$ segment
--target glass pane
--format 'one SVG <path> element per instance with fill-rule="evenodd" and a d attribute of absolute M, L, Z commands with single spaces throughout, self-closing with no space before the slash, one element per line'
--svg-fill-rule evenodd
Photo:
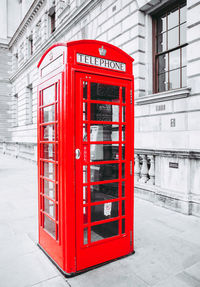
<path fill-rule="evenodd" d="M 118 202 L 109 202 L 107 203 L 101 204 L 99 205 L 91 206 L 91 222 L 95 222 L 97 221 L 104 220 L 116 217 L 118 216 Z"/>
<path fill-rule="evenodd" d="M 83 141 L 86 142 L 87 140 L 87 125 L 85 124 L 83 124 Z"/>
<path fill-rule="evenodd" d="M 44 140 L 50 141 L 54 141 L 55 139 L 55 129 L 54 125 L 45 125 L 47 126 L 43 126 L 44 136 L 43 135 Z"/>
<path fill-rule="evenodd" d="M 87 183 L 87 166 L 83 166 L 83 183 Z"/>
<path fill-rule="evenodd" d="M 93 144 L 91 145 L 90 146 L 90 161 L 101 161 L 118 160 L 119 158 L 119 145 L 113 145 L 109 144 L 105 145 L 97 144 Z"/>
<path fill-rule="evenodd" d="M 118 198 L 118 183 L 114 182 L 116 183 L 112 183 L 97 185 L 91 185 L 90 189 L 91 191 L 91 202 L 96 202 L 101 201 Z"/>
<path fill-rule="evenodd" d="M 122 197 L 125 197 L 125 182 L 122 182 Z"/>
<path fill-rule="evenodd" d="M 90 128 L 90 141 L 119 141 L 119 126 L 117 125 L 91 125 Z"/>
<path fill-rule="evenodd" d="M 122 163 L 122 178 L 125 178 L 125 163 Z"/>
<path fill-rule="evenodd" d="M 158 73 L 160 74 L 166 72 L 168 69 L 168 54 L 164 54 L 158 57 Z"/>
<path fill-rule="evenodd" d="M 119 107 L 118 105 L 114 105 L 98 104 L 91 104 L 91 120 L 96 121 L 108 121 L 119 122 Z"/>
<path fill-rule="evenodd" d="M 168 49 L 174 48 L 175 47 L 179 45 L 179 28 L 177 27 L 169 31 L 168 32 Z"/>
<path fill-rule="evenodd" d="M 182 87 L 186 87 L 187 85 L 187 77 L 186 73 L 187 73 L 186 67 L 185 67 L 183 68 L 182 69 Z"/>
<path fill-rule="evenodd" d="M 55 144 L 43 144 L 43 157 L 44 159 L 57 160 L 57 157 L 55 153 Z"/>
<path fill-rule="evenodd" d="M 125 103 L 126 101 L 125 97 L 126 97 L 125 91 L 126 93 L 125 88 L 126 87 L 122 87 L 122 102 Z"/>
<path fill-rule="evenodd" d="M 83 121 L 87 120 L 87 103 L 84 103 L 83 101 Z"/>
<path fill-rule="evenodd" d="M 126 233 L 125 232 L 125 219 L 122 219 L 122 234 Z"/>
<path fill-rule="evenodd" d="M 180 49 L 179 49 L 177 50 L 176 50 L 172 52 L 169 53 L 169 69 L 171 70 L 176 69 L 180 67 Z"/>
<path fill-rule="evenodd" d="M 87 186 L 83 186 L 83 204 L 86 204 L 88 201 L 88 191 L 87 193 L 88 187 Z"/>
<path fill-rule="evenodd" d="M 91 242 L 95 242 L 101 240 L 105 238 L 107 238 L 115 236 L 119 234 L 118 229 L 119 224 L 118 221 L 112 221 L 114 222 L 110 222 L 94 226 L 91 227 Z"/>
<path fill-rule="evenodd" d="M 122 160 L 125 160 L 125 146 L 126 145 L 122 144 Z"/>
<path fill-rule="evenodd" d="M 168 90 L 168 73 L 169 72 L 158 75 L 158 91 L 160 92 Z"/>
<path fill-rule="evenodd" d="M 55 199 L 55 194 L 57 185 L 54 183 L 46 180 L 42 181 L 44 182 L 44 194 L 53 199 Z"/>
<path fill-rule="evenodd" d="M 125 126 L 122 126 L 122 141 L 125 141 L 126 137 L 125 136 Z"/>
<path fill-rule="evenodd" d="M 56 179 L 56 167 L 58 167 L 54 165 L 56 164 L 45 162 L 44 163 L 44 177 L 54 180 Z"/>
<path fill-rule="evenodd" d="M 118 179 L 118 164 L 103 164 L 101 165 L 94 165 L 90 167 L 90 178 L 91 182 L 101 181 L 110 180 Z"/>
<path fill-rule="evenodd" d="M 181 49 L 182 53 L 182 66 L 186 66 L 187 62 L 187 56 L 186 51 L 187 53 L 186 47 L 185 47 Z"/>
<path fill-rule="evenodd" d="M 165 31 L 166 31 L 166 14 L 164 15 L 159 18 L 158 17 L 157 26 L 157 34 L 159 34 Z"/>
<path fill-rule="evenodd" d="M 49 214 L 52 218 L 55 218 L 55 206 L 53 202 L 52 201 L 45 198 L 44 199 L 44 211 Z"/>
<path fill-rule="evenodd" d="M 168 14 L 168 30 L 178 25 L 179 23 L 179 12 L 178 7 L 174 9 Z"/>
<path fill-rule="evenodd" d="M 83 220 L 84 224 L 87 224 L 88 222 L 88 207 L 83 207 Z"/>
<path fill-rule="evenodd" d="M 180 45 L 187 43 L 186 42 L 186 22 L 185 24 L 181 24 L 180 27 Z"/>
<path fill-rule="evenodd" d="M 182 6 L 184 7 L 180 7 L 180 23 L 186 22 L 186 8 L 187 10 L 186 6 Z"/>
<path fill-rule="evenodd" d="M 123 105 L 122 107 L 122 122 L 125 122 L 126 120 L 126 114 L 125 113 L 126 109 Z"/>
<path fill-rule="evenodd" d="M 166 32 L 157 36 L 157 51 L 160 52 L 167 50 L 167 42 L 166 38 L 167 40 L 166 36 L 167 36 Z"/>
<path fill-rule="evenodd" d="M 119 87 L 117 86 L 108 85 L 99 83 L 91 83 L 91 99 L 94 100 L 108 101 L 115 102 L 119 102 Z"/>
<path fill-rule="evenodd" d="M 85 244 L 83 245 L 88 244 L 88 228 L 84 228 L 84 237 L 83 242 Z"/>
<path fill-rule="evenodd" d="M 122 216 L 125 215 L 125 200 L 123 200 L 122 203 Z"/>
<path fill-rule="evenodd" d="M 45 215 L 44 216 L 44 227 L 48 233 L 50 233 L 54 238 L 55 236 L 55 223 Z"/>
<path fill-rule="evenodd" d="M 88 83 L 85 81 L 83 81 L 83 98 L 86 99 L 87 99 L 87 89 Z"/>
<path fill-rule="evenodd" d="M 53 105 L 43 108 L 43 118 L 45 123 L 47 122 L 51 122 L 55 121 L 55 105 Z"/>
<path fill-rule="evenodd" d="M 43 105 L 47 105 L 52 103 L 55 102 L 55 86 L 53 85 L 54 86 L 50 86 L 50 87 L 43 90 Z"/>
<path fill-rule="evenodd" d="M 180 88 L 180 69 L 176 69 L 178 70 L 171 71 L 169 72 L 170 84 L 170 89 L 173 89 Z"/>

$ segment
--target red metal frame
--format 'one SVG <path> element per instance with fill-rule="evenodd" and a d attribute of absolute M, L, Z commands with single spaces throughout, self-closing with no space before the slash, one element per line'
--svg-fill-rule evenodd
<path fill-rule="evenodd" d="M 55 44 L 44 53 L 38 65 L 40 72 L 40 83 L 38 87 L 38 156 L 39 218 L 39 245 L 52 259 L 65 274 L 72 274 L 101 263 L 129 254 L 133 252 L 133 176 L 130 165 L 134 163 L 133 143 L 134 129 L 134 113 L 131 94 L 133 87 L 132 65 L 133 59 L 119 48 L 103 42 L 90 40 L 82 40 L 67 43 Z M 90 124 L 118 125 L 120 138 L 116 141 L 90 141 Z M 119 101 L 113 102 L 90 99 L 90 86 L 91 82 L 107 85 L 119 86 Z M 126 64 L 126 72 L 77 63 L 76 57 L 77 52 Z M 91 104 L 101 104 L 119 107 L 119 118 L 117 122 L 105 121 L 90 121 Z M 113 160 L 90 162 L 90 144 L 118 144 L 118 156 Z M 118 197 L 91 203 L 90 194 L 91 185 L 114 183 L 118 183 Z M 90 182 L 90 167 L 105 164 L 118 164 L 118 178 L 104 181 Z M 118 204 L 118 216 L 91 223 L 91 214 L 90 207 L 97 207 L 108 202 Z M 118 235 L 100 240 L 92 243 L 90 231 L 93 227 L 105 223 L 118 221 Z M 43 91 L 53 85 L 56 97 L 53 102 L 43 105 L 42 99 Z M 42 77 L 42 69 L 51 63 L 59 55 L 63 55 L 63 61 L 59 67 L 50 66 L 50 72 Z M 54 112 L 55 116 L 54 121 L 44 122 L 43 108 L 55 106 Z M 55 192 L 55 198 L 44 193 L 44 180 L 54 183 L 57 188 Z M 44 216 L 52 220 L 55 226 L 55 234 L 54 239 L 44 226 Z M 44 144 L 54 145 L 54 158 L 44 158 Z M 44 198 L 55 206 L 55 219 L 45 211 Z M 55 179 L 45 177 L 44 166 L 53 164 L 55 171 Z M 44 128 L 54 126 L 55 138 L 44 139 Z M 87 183 L 83 183 L 83 166 L 87 166 L 88 170 L 87 177 Z M 82 128 L 83 124 L 87 126 L 87 142 L 83 141 L 83 133 Z M 84 227 L 88 230 L 88 242 L 84 245 L 83 238 Z M 87 99 L 83 99 L 83 82 L 87 82 Z M 88 118 L 83 120 L 83 102 L 87 107 Z M 105 56 L 99 55 L 99 50 L 103 46 L 107 51 Z M 80 159 L 75 159 L 75 151 L 79 147 L 81 155 Z M 87 188 L 88 197 L 83 202 L 83 188 Z M 126 101 L 122 102 L 122 86 L 126 91 Z M 122 110 L 124 106 L 126 111 L 126 120 L 122 121 Z M 122 198 L 122 182 L 126 182 L 125 187 L 125 196 Z M 122 233 L 122 219 L 126 219 L 125 232 Z M 125 158 L 122 160 L 122 145 L 125 145 Z M 122 164 L 125 164 L 125 178 L 122 178 Z M 126 131 L 126 139 L 122 139 L 123 127 Z M 125 202 L 125 214 L 122 214 L 122 202 Z M 83 214 L 83 210 L 87 209 L 88 213 Z"/>

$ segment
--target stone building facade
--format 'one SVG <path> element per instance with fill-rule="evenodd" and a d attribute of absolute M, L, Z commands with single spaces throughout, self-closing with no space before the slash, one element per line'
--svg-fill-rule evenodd
<path fill-rule="evenodd" d="M 135 59 L 133 66 L 135 81 L 135 190 L 137 195 L 158 204 L 189 214 L 200 215 L 200 58 L 199 54 L 200 46 L 200 0 L 185 1 L 157 0 L 32 0 L 2 0 L 0 4 L 1 11 L 0 48 L 0 152 L 29 159 L 36 160 L 36 153 L 37 89 L 38 77 L 37 64 L 44 51 L 55 42 L 69 41 L 87 38 L 105 41 L 113 44 L 124 50 Z M 17 16 L 13 19 L 13 9 Z"/>

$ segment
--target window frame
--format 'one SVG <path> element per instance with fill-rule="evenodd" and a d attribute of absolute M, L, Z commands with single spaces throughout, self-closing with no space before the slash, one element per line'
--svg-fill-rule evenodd
<path fill-rule="evenodd" d="M 159 56 L 168 54 L 171 52 L 178 50 L 180 51 L 180 64 L 178 68 L 176 68 L 180 70 L 180 85 L 178 89 L 182 88 L 184 87 L 182 81 L 183 80 L 182 73 L 182 68 L 185 66 L 182 66 L 182 48 L 186 47 L 189 44 L 186 42 L 180 45 L 180 28 L 182 24 L 187 23 L 187 18 L 184 22 L 180 23 L 180 8 L 184 6 L 188 6 L 186 0 L 182 0 L 177 2 L 170 5 L 169 5 L 152 15 L 152 50 L 153 76 L 153 92 L 156 93 L 168 92 L 176 89 L 178 88 L 171 88 L 170 90 L 170 79 L 169 74 L 171 70 L 169 68 L 169 58 L 168 61 L 168 69 L 166 73 L 168 74 L 168 80 L 167 89 L 163 91 L 159 91 L 159 86 L 158 73 L 159 69 L 158 64 L 158 60 Z M 169 31 L 166 27 L 167 36 L 166 41 L 167 45 L 166 50 L 159 52 L 157 50 L 157 43 L 158 39 L 157 28 L 158 19 L 165 14 L 169 14 L 174 8 L 178 8 L 178 13 L 179 17 L 178 21 L 178 25 L 175 26 L 169 29 Z M 178 27 L 179 34 L 178 45 L 172 48 L 168 49 L 168 32 L 177 27 Z"/>

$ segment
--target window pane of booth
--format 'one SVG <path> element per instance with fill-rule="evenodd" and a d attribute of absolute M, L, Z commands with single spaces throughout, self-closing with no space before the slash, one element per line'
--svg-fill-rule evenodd
<path fill-rule="evenodd" d="M 88 138 L 87 137 L 87 125 L 85 124 L 83 124 L 83 141 L 86 142 Z"/>
<path fill-rule="evenodd" d="M 83 121 L 87 120 L 87 103 L 83 102 Z"/>
<path fill-rule="evenodd" d="M 125 195 L 125 182 L 122 182 L 122 197 L 126 196 Z"/>
<path fill-rule="evenodd" d="M 56 179 L 56 173 L 57 165 L 56 165 L 52 163 L 46 162 L 42 163 L 44 164 L 44 177 L 54 180 Z"/>
<path fill-rule="evenodd" d="M 84 237 L 83 241 L 84 245 L 87 244 L 88 244 L 88 228 L 84 228 L 84 235 L 83 233 Z"/>
<path fill-rule="evenodd" d="M 100 165 L 94 165 L 90 166 L 90 178 L 91 182 L 101 181 L 110 180 L 118 179 L 118 164 L 102 164 Z"/>
<path fill-rule="evenodd" d="M 44 199 L 44 211 L 49 214 L 52 218 L 55 218 L 55 206 L 53 202 L 52 201 L 45 198 Z"/>
<path fill-rule="evenodd" d="M 46 159 L 53 160 L 57 160 L 57 157 L 55 153 L 55 144 L 45 144 L 47 143 L 43 144 L 43 158 Z"/>
<path fill-rule="evenodd" d="M 125 103 L 126 101 L 126 88 L 124 87 L 122 87 L 122 102 Z"/>
<path fill-rule="evenodd" d="M 122 144 L 122 160 L 125 160 L 125 144 Z"/>
<path fill-rule="evenodd" d="M 126 110 L 125 106 L 122 106 L 122 122 L 125 122 L 126 120 L 126 116 L 125 112 Z"/>
<path fill-rule="evenodd" d="M 83 183 L 87 183 L 87 166 L 83 166 Z"/>
<path fill-rule="evenodd" d="M 122 203 L 122 215 L 125 215 L 125 200 L 123 200 Z"/>
<path fill-rule="evenodd" d="M 55 225 L 54 221 L 53 221 L 48 217 L 45 215 L 44 216 L 44 227 L 48 233 L 50 233 L 54 238 L 55 236 Z"/>
<path fill-rule="evenodd" d="M 91 83 L 91 99 L 94 100 L 108 101 L 113 102 L 119 102 L 119 87 L 117 86 L 109 85 L 98 83 Z"/>
<path fill-rule="evenodd" d="M 90 186 L 91 196 L 91 202 L 96 202 L 101 201 L 118 198 L 118 187 L 119 183 L 118 182 L 114 182 L 114 183 L 103 184 L 97 185 L 92 185 Z"/>
<path fill-rule="evenodd" d="M 118 160 L 119 158 L 119 145 L 115 144 L 117 145 L 106 144 L 108 145 L 96 144 L 91 144 L 90 147 L 90 160 L 91 162 L 96 161 L 101 161 Z"/>
<path fill-rule="evenodd" d="M 97 221 L 104 220 L 116 217 L 118 216 L 118 202 L 109 202 L 107 203 L 101 204 L 93 206 L 91 206 L 91 222 L 95 222 Z"/>
<path fill-rule="evenodd" d="M 91 107 L 91 120 L 96 121 L 108 121 L 119 122 L 119 106 L 117 105 L 99 104 L 93 104 L 92 102 Z"/>
<path fill-rule="evenodd" d="M 122 234 L 126 233 L 125 232 L 125 219 L 122 219 Z"/>
<path fill-rule="evenodd" d="M 46 125 L 44 126 L 43 127 L 43 136 L 44 140 L 49 141 L 54 141 L 55 139 L 55 126 L 53 125 Z"/>
<path fill-rule="evenodd" d="M 122 163 L 122 178 L 125 178 L 125 163 Z"/>
<path fill-rule="evenodd" d="M 122 141 L 125 141 L 126 139 L 126 134 L 125 136 L 126 131 L 125 126 L 122 126 Z"/>
<path fill-rule="evenodd" d="M 90 128 L 90 141 L 119 141 L 119 126 L 117 125 L 91 125 Z"/>
<path fill-rule="evenodd" d="M 43 122 L 45 123 L 50 122 L 54 122 L 55 120 L 55 105 L 53 105 L 43 108 Z"/>
<path fill-rule="evenodd" d="M 47 105 L 52 103 L 55 102 L 55 85 L 53 85 L 43 90 L 43 105 Z"/>
<path fill-rule="evenodd" d="M 95 242 L 103 239 L 115 236 L 119 234 L 118 228 L 119 224 L 119 222 L 117 221 L 112 221 L 114 222 L 110 222 L 93 226 L 91 228 L 91 242 Z"/>
<path fill-rule="evenodd" d="M 56 187 L 58 186 L 54 183 L 46 180 L 42 181 L 44 182 L 44 194 L 53 199 L 55 199 Z"/>

